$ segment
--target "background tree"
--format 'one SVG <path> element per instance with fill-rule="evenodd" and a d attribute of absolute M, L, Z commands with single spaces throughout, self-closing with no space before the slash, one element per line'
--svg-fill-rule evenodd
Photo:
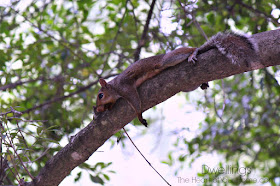
<path fill-rule="evenodd" d="M 279 27 L 279 2 L 271 1 L 195 1 L 136 1 L 132 0 L 98 1 L 33 1 L 29 4 L 25 1 L 13 1 L 10 5 L 0 8 L 0 70 L 1 132 L 2 148 L 0 182 L 6 184 L 13 184 L 28 175 L 36 176 L 50 158 L 62 148 L 59 144 L 63 137 L 72 140 L 71 136 L 90 122 L 92 117 L 92 108 L 98 88 L 97 81 L 100 77 L 109 78 L 118 74 L 141 56 L 141 58 L 166 52 L 183 45 L 196 47 L 205 42 L 206 36 L 210 37 L 220 31 L 237 30 L 254 34 Z M 258 170 L 274 184 L 279 172 L 279 159 L 277 155 L 279 146 L 279 100 L 280 86 L 276 78 L 280 68 L 276 66 L 239 75 L 211 83 L 211 89 L 206 92 L 203 100 L 196 103 L 198 107 L 207 108 L 207 117 L 201 125 L 202 133 L 190 141 L 179 137 L 174 144 L 174 149 L 170 149 L 168 164 L 172 165 L 176 161 L 182 162 L 182 167 L 190 160 L 199 157 L 202 152 L 216 151 L 223 155 L 229 163 L 236 165 L 243 164 L 247 167 Z M 105 169 L 111 164 L 100 163 L 95 165 L 79 164 L 85 160 L 80 159 L 76 164 L 85 169 L 92 171 L 92 180 L 102 184 L 109 177 Z M 234 177 L 230 180 L 234 183 L 245 182 L 239 177 Z M 177 148 L 185 145 L 188 152 L 180 153 Z M 110 138 L 113 145 L 118 135 Z M 25 162 L 26 170 L 21 169 L 23 164 L 17 162 Z M 98 166 L 103 171 L 97 172 Z M 100 141 L 107 141 L 101 137 Z M 244 156 L 249 157 L 243 161 Z M 88 151 L 89 155 L 94 151 Z"/>

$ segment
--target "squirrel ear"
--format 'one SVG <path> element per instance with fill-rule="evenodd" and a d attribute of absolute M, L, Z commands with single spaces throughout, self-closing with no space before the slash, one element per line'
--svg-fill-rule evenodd
<path fill-rule="evenodd" d="M 107 82 L 102 78 L 101 79 L 100 77 L 99 82 L 102 87 L 106 87 L 107 86 Z"/>

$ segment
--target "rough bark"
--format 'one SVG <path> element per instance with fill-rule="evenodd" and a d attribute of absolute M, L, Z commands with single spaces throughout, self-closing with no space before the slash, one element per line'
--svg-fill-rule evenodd
<path fill-rule="evenodd" d="M 260 58 L 259 61 L 252 62 L 248 68 L 245 64 L 235 65 L 231 64 L 228 59 L 223 56 L 215 49 L 199 55 L 197 63 L 194 67 L 191 63 L 182 63 L 174 67 L 167 69 L 155 77 L 143 83 L 139 88 L 139 92 L 142 102 L 143 109 L 146 110 L 164 101 L 181 91 L 191 91 L 197 88 L 201 83 L 224 78 L 229 76 L 267 67 L 272 66 L 280 65 L 280 30 L 269 31 L 253 35 L 258 45 Z M 136 116 L 129 104 L 125 100 L 120 99 L 111 111 L 108 111 L 101 114 L 86 127 L 76 134 L 66 146 L 49 160 L 44 167 L 32 182 L 25 185 L 49 186 L 57 185 L 76 167 L 85 161 L 102 145 L 113 135 L 128 123 Z"/>

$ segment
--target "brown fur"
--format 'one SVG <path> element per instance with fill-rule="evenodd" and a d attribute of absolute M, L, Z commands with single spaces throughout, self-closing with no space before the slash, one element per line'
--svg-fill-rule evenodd
<path fill-rule="evenodd" d="M 224 33 L 219 33 L 214 36 L 202 46 L 198 48 L 190 48 L 182 47 L 165 54 L 163 54 L 139 60 L 131 65 L 118 76 L 108 83 L 102 79 L 99 81 L 102 87 L 99 92 L 97 100 L 97 107 L 94 108 L 98 112 L 103 112 L 106 110 L 110 110 L 114 105 L 117 99 L 122 98 L 126 99 L 131 106 L 135 111 L 141 123 L 147 126 L 147 122 L 142 116 L 142 112 L 141 101 L 137 89 L 142 83 L 158 74 L 165 69 L 187 60 L 190 62 L 195 63 L 197 59 L 197 55 L 199 54 L 215 48 L 219 50 L 224 55 L 231 60 L 232 63 L 239 65 L 241 61 L 245 61 L 248 66 L 250 62 L 254 61 L 257 56 L 258 48 L 253 39 L 244 35 L 241 35 L 228 32 Z M 208 83 L 203 83 L 201 87 L 203 89 L 208 87 Z"/>
<path fill-rule="evenodd" d="M 97 105 L 94 109 L 98 112 L 103 112 L 106 110 L 110 110 L 114 105 L 117 99 L 122 98 L 126 99 L 131 106 L 135 111 L 137 115 L 140 122 L 146 126 L 147 126 L 147 122 L 142 116 L 142 112 L 141 101 L 138 94 L 137 89 L 142 83 L 158 74 L 165 69 L 169 67 L 174 66 L 184 61 L 187 61 L 188 57 L 191 55 L 195 48 L 182 47 L 174 50 L 168 53 L 155 56 L 139 60 L 131 65 L 113 80 L 107 83 L 104 79 L 100 79 L 99 81 L 102 87 L 98 94 L 97 101 Z"/>

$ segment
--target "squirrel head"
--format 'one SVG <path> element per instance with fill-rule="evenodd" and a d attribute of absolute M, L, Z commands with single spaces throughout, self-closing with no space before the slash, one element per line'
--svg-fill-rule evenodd
<path fill-rule="evenodd" d="M 115 91 L 111 85 L 107 83 L 104 79 L 100 78 L 99 81 L 101 88 L 98 93 L 95 110 L 98 112 L 103 112 L 107 110 L 110 110 L 114 105 L 117 99 L 120 98 L 119 94 Z"/>

